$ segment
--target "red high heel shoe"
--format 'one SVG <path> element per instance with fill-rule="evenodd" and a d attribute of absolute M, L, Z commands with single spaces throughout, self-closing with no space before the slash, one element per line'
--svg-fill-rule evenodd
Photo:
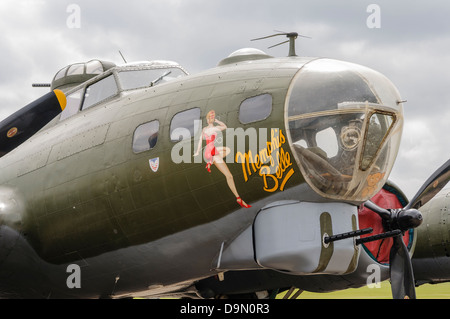
<path fill-rule="evenodd" d="M 248 208 L 252 207 L 252 206 L 245 203 L 244 202 L 240 197 L 236 197 L 236 200 L 239 205 L 244 208 Z"/>
<path fill-rule="evenodd" d="M 207 171 L 210 173 L 211 173 L 211 171 L 210 166 L 211 168 L 211 163 L 207 163 L 206 166 Z"/>

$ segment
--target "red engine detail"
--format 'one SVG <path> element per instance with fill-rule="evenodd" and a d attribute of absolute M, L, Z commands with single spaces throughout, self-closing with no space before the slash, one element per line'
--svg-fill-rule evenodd
<path fill-rule="evenodd" d="M 361 206 L 358 212 L 359 220 L 359 228 L 364 229 L 369 227 L 373 228 L 373 233 L 366 235 L 362 235 L 361 238 L 379 234 L 385 232 L 383 226 L 381 217 L 370 209 Z M 392 246 L 393 240 L 392 238 L 387 238 L 363 244 L 370 253 L 374 259 L 380 263 L 389 264 L 389 254 Z M 396 195 L 382 188 L 371 200 L 382 208 L 401 208 L 403 207 Z M 407 247 L 410 239 L 409 232 L 405 232 L 403 239 Z"/>

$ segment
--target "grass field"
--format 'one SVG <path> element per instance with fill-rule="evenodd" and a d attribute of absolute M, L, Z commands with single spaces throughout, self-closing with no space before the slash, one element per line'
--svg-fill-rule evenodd
<path fill-rule="evenodd" d="M 390 281 L 383 281 L 380 288 L 369 288 L 366 286 L 355 289 L 346 289 L 346 290 L 328 293 L 321 293 L 303 292 L 297 299 L 392 299 Z M 417 299 L 450 299 L 450 283 L 444 283 L 435 285 L 426 284 L 416 288 L 416 295 Z M 277 298 L 284 298 L 285 292 L 278 294 Z"/>

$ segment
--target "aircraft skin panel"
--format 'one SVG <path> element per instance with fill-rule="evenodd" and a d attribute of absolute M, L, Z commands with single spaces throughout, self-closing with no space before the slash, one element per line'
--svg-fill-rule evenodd
<path fill-rule="evenodd" d="M 449 221 L 450 217 L 449 209 L 450 199 L 450 189 L 445 189 L 425 205 L 419 208 L 423 215 L 424 221 L 416 230 L 417 234 L 417 241 L 412 260 L 416 279 L 420 284 L 445 282 L 450 281 L 450 225 Z"/>

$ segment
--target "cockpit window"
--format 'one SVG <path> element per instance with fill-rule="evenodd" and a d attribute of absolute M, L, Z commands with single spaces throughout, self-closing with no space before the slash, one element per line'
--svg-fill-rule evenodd
<path fill-rule="evenodd" d="M 108 100 L 124 91 L 154 86 L 181 77 L 189 75 L 184 69 L 175 62 L 167 61 L 156 61 L 132 64 L 128 64 L 116 67 L 113 63 L 96 60 L 92 60 L 85 63 L 78 63 L 70 65 L 57 72 L 52 83 L 52 87 L 57 88 L 63 88 L 69 93 L 68 100 L 68 105 L 61 115 L 60 120 L 66 119 L 77 113 L 80 109 L 83 110 Z M 105 72 L 111 68 L 115 68 L 105 77 L 95 75 Z M 86 88 L 80 88 L 74 92 L 72 88 L 75 90 L 77 83 L 86 85 Z"/>
<path fill-rule="evenodd" d="M 86 73 L 89 74 L 101 74 L 104 70 L 102 64 L 97 60 L 93 60 L 86 63 Z"/>
<path fill-rule="evenodd" d="M 118 75 L 121 86 L 123 90 L 128 90 L 152 86 L 166 82 L 186 75 L 181 69 L 177 68 L 157 68 L 155 69 L 150 69 L 128 70 L 119 72 Z"/>
<path fill-rule="evenodd" d="M 70 66 L 68 70 L 66 75 L 68 76 L 73 75 L 84 74 L 84 63 L 80 63 L 78 64 L 74 64 Z"/>
<path fill-rule="evenodd" d="M 86 90 L 82 109 L 86 109 L 117 94 L 118 90 L 114 76 L 111 74 L 105 78 L 87 87 Z"/>
<path fill-rule="evenodd" d="M 75 114 L 79 111 L 80 104 L 81 102 L 83 89 L 80 89 L 68 95 L 66 99 L 67 103 L 65 108 L 62 112 L 59 120 L 63 120 Z"/>
<path fill-rule="evenodd" d="M 66 67 L 64 68 L 57 72 L 57 73 L 54 78 L 54 80 L 57 80 L 63 78 L 66 74 L 67 68 L 69 67 Z"/>

